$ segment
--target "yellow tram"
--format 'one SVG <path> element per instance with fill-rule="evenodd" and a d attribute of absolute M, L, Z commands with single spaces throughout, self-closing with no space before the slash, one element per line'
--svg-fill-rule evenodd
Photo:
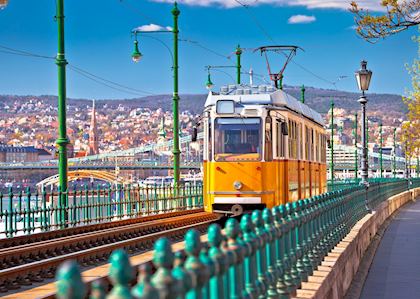
<path fill-rule="evenodd" d="M 244 211 L 266 207 L 271 207 L 326 192 L 326 136 L 321 115 L 285 92 L 270 85 L 241 85 L 221 86 L 220 93 L 209 92 L 206 102 L 202 122 L 204 133 L 204 203 L 206 211 L 237 215 Z"/>

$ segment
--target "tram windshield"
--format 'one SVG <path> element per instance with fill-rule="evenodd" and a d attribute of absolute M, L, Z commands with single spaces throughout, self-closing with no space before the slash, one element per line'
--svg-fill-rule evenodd
<path fill-rule="evenodd" d="M 262 146 L 261 135 L 261 118 L 216 118 L 215 123 L 215 148 L 214 153 L 216 161 L 257 161 L 261 159 Z"/>

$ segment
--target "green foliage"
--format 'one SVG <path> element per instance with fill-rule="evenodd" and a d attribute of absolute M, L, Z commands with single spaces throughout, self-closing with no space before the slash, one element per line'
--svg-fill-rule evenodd
<path fill-rule="evenodd" d="M 375 42 L 379 39 L 392 35 L 407 29 L 420 23 L 420 17 L 419 13 L 420 7 L 420 1 L 416 0 L 399 1 L 397 0 L 382 0 L 381 3 L 386 13 L 381 15 L 373 15 L 367 10 L 360 7 L 356 1 L 352 1 L 350 10 L 355 16 L 355 21 L 357 26 L 356 31 L 361 37 L 370 42 Z"/>

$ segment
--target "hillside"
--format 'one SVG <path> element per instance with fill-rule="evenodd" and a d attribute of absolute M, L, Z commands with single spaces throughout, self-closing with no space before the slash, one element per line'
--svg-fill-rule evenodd
<path fill-rule="evenodd" d="M 357 100 L 360 94 L 341 91 L 322 89 L 311 87 L 306 87 L 306 103 L 312 108 L 324 115 L 329 109 L 331 98 L 335 103 L 335 107 L 344 109 L 348 113 L 353 113 L 360 110 L 360 105 Z M 388 119 L 399 119 L 404 118 L 406 108 L 402 101 L 401 96 L 393 94 L 368 94 L 368 106 L 367 110 L 369 115 L 384 116 Z M 168 112 L 172 110 L 172 95 L 155 95 L 140 98 L 113 100 L 101 100 L 97 101 L 98 110 L 106 104 L 107 109 L 112 109 L 121 105 L 126 107 L 135 108 L 142 107 L 154 110 L 160 108 Z M 17 104 L 23 104 L 31 100 L 40 100 L 56 109 L 57 101 L 55 96 L 26 96 L 0 95 L 0 114 L 7 112 L 3 107 L 12 103 Z M 194 114 L 198 114 L 202 111 L 206 97 L 206 94 L 184 94 L 180 96 L 180 111 L 187 110 Z M 71 107 L 77 107 L 90 106 L 91 100 L 83 99 L 68 99 L 68 105 Z M 300 87 L 285 86 L 285 91 L 290 94 L 299 99 L 300 97 Z"/>

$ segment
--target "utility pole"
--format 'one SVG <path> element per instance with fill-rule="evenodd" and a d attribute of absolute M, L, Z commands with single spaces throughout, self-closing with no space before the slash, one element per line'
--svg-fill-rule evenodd
<path fill-rule="evenodd" d="M 178 85 L 178 32 L 179 34 L 178 25 L 178 16 L 180 15 L 180 11 L 177 7 L 177 3 L 175 1 L 174 7 L 171 12 L 173 16 L 174 22 L 173 32 L 174 46 L 174 62 L 173 71 L 174 81 L 173 104 L 173 149 L 174 163 L 173 167 L 174 173 L 174 183 L 175 187 L 179 187 L 180 169 L 179 170 L 180 163 L 179 134 L 179 113 L 178 108 L 179 104 Z"/>
<path fill-rule="evenodd" d="M 335 101 L 331 100 L 330 108 L 331 112 L 331 149 L 330 164 L 331 180 L 331 184 L 333 187 L 334 183 L 334 102 Z"/>
<path fill-rule="evenodd" d="M 354 132 L 353 130 L 354 138 L 354 144 L 355 148 L 354 152 L 355 158 L 355 178 L 357 181 L 358 177 L 358 155 L 357 142 L 358 138 L 357 133 L 357 121 L 358 115 L 356 112 L 354 115 L 355 118 L 354 123 Z"/>
<path fill-rule="evenodd" d="M 59 124 L 58 135 L 56 142 L 58 146 L 59 158 L 59 185 L 61 193 L 58 200 L 58 205 L 59 215 L 58 219 L 60 226 L 65 227 L 67 220 L 67 213 L 66 209 L 67 205 L 67 197 L 68 179 L 67 174 L 68 170 L 67 159 L 67 145 L 69 142 L 66 132 L 66 68 L 67 62 L 65 58 L 64 24 L 64 0 L 57 0 L 56 5 L 56 18 L 58 29 L 58 50 L 55 62 L 58 68 L 58 120 Z"/>
<path fill-rule="evenodd" d="M 382 151 L 383 145 L 383 134 L 382 121 L 379 126 L 380 140 L 380 178 L 383 178 L 383 149 Z"/>
<path fill-rule="evenodd" d="M 238 45 L 235 53 L 237 57 L 237 66 L 236 64 L 237 70 L 237 83 L 238 85 L 241 84 L 241 60 L 242 48 L 241 50 L 240 45 Z"/>

